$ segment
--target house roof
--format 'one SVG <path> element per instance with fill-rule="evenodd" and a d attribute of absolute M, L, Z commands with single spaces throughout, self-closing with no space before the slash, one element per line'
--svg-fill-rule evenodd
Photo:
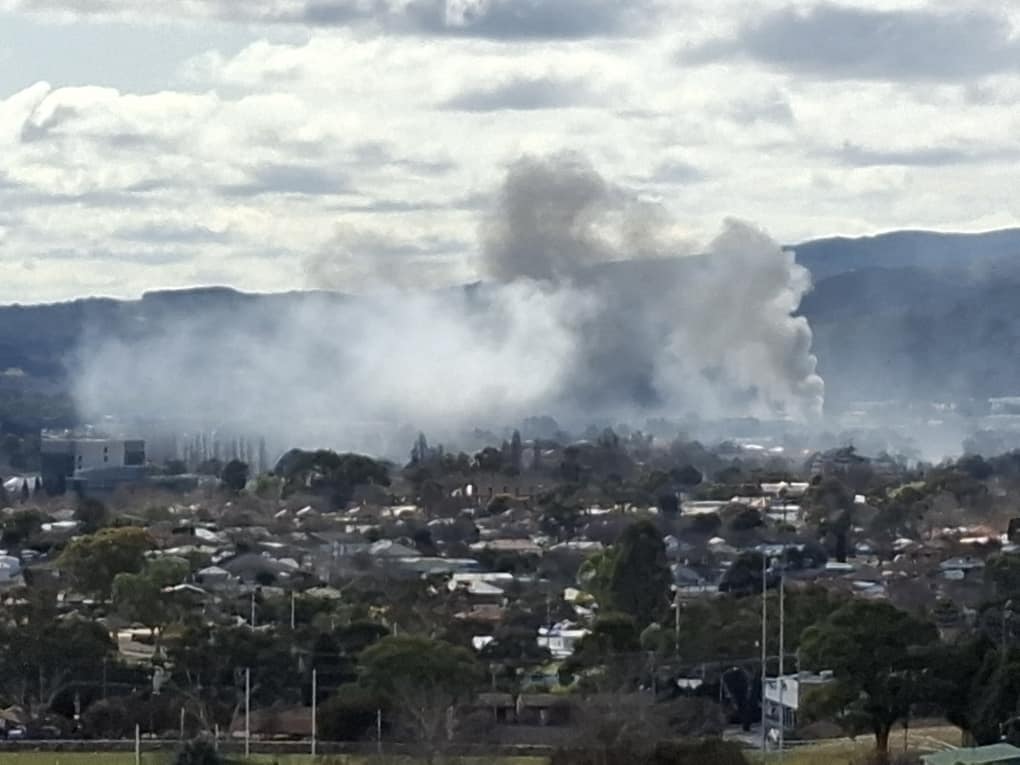
<path fill-rule="evenodd" d="M 1009 765 L 1015 765 L 1020 762 L 1020 748 L 1003 743 L 988 746 L 964 749 L 956 749 L 923 756 L 922 761 L 927 765 L 990 765 L 994 764 Z"/>
<path fill-rule="evenodd" d="M 413 557 L 419 554 L 417 550 L 389 539 L 384 539 L 376 542 L 371 545 L 368 551 L 372 556 L 381 557 L 392 557 L 396 558 L 409 557 Z"/>

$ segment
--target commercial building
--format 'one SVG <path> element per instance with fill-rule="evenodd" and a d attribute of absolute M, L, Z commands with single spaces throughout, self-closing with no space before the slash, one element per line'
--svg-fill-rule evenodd
<path fill-rule="evenodd" d="M 146 461 L 145 441 L 136 439 L 127 440 L 90 437 L 68 437 L 62 438 L 44 437 L 41 443 L 41 476 L 44 489 L 51 494 L 63 494 L 69 489 L 96 488 L 111 489 L 120 484 L 134 482 L 144 478 Z"/>

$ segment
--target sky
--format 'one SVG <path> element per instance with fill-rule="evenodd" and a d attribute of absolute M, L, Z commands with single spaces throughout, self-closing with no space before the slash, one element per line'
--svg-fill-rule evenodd
<path fill-rule="evenodd" d="M 417 287 L 469 281 L 479 274 L 479 228 L 513 162 L 573 151 L 624 192 L 662 210 L 684 241 L 708 241 L 730 215 L 754 222 L 785 244 L 833 234 L 855 235 L 900 228 L 981 230 L 1017 225 L 1016 168 L 1020 153 L 1020 6 L 965 0 L 847 0 L 841 3 L 776 0 L 79 0 L 0 0 L 0 303 L 53 301 L 88 295 L 136 296 L 147 290 L 219 283 L 261 291 L 324 287 L 356 291 L 370 273 L 412 274 Z"/>

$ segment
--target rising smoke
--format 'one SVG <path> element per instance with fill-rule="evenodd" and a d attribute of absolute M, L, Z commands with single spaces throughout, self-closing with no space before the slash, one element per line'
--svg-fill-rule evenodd
<path fill-rule="evenodd" d="M 529 415 L 549 414 L 569 423 L 696 414 L 705 418 L 749 415 L 811 419 L 821 414 L 823 385 L 816 373 L 808 323 L 794 314 L 810 284 L 809 273 L 758 228 L 731 220 L 707 247 L 697 248 L 676 235 L 663 211 L 610 184 L 581 159 L 566 155 L 543 159 L 524 158 L 511 167 L 492 211 L 480 227 L 481 250 L 478 285 L 425 291 L 383 290 L 353 298 L 327 293 L 209 301 L 174 312 L 140 308 L 149 327 L 117 338 L 95 337 L 81 349 L 77 394 L 80 411 L 87 417 L 153 418 L 209 428 L 258 430 L 283 447 L 295 445 L 390 450 L 407 446 L 372 440 L 410 426 L 448 434 L 467 427 L 509 425 Z M 321 257 L 314 274 L 345 272 L 322 268 Z"/>

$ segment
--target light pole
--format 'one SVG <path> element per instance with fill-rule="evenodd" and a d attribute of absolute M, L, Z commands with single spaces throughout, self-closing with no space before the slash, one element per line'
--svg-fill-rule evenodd
<path fill-rule="evenodd" d="M 317 738 L 317 670 L 313 667 L 312 674 L 312 718 L 311 725 L 312 729 L 311 754 L 313 758 L 316 756 Z"/>
<path fill-rule="evenodd" d="M 250 740 L 251 736 L 250 717 L 250 698 L 251 694 L 250 675 L 250 668 L 245 668 L 245 735 L 244 750 L 246 759 L 250 757 Z"/>
<path fill-rule="evenodd" d="M 767 750 L 766 688 L 767 679 L 767 556 L 764 547 L 762 553 L 761 591 L 762 601 L 761 624 L 762 629 L 761 638 L 761 746 L 763 756 Z"/>
<path fill-rule="evenodd" d="M 674 600 L 673 604 L 675 621 L 674 626 L 674 643 L 675 655 L 678 659 L 680 653 L 680 593 L 678 585 L 674 585 Z"/>
<path fill-rule="evenodd" d="M 1013 602 L 1011 598 L 1005 602 L 1003 606 L 1001 625 L 1001 638 L 1000 647 L 1003 665 L 1007 664 L 1007 630 L 1011 622 L 1013 614 Z"/>
<path fill-rule="evenodd" d="M 780 764 L 783 760 L 784 739 L 785 733 L 785 710 L 783 703 L 784 685 L 785 617 L 785 547 L 784 545 L 780 562 L 779 601 L 779 652 L 778 675 L 778 697 L 780 718 L 778 746 Z"/>

